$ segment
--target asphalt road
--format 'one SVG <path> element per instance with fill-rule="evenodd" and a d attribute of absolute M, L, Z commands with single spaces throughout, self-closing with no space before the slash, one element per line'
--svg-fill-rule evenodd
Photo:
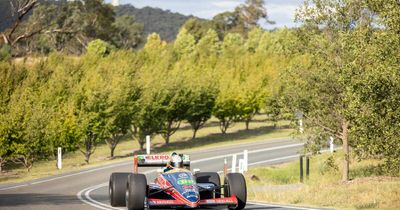
<path fill-rule="evenodd" d="M 9 185 L 0 185 L 0 209 L 5 209 L 9 210 L 18 209 L 22 209 L 26 210 L 35 209 L 45 210 L 48 209 L 58 209 L 62 210 L 73 209 L 79 210 L 94 209 L 117 209 L 109 206 L 108 195 L 108 181 L 109 177 L 112 172 L 131 172 L 133 168 L 133 161 L 126 161 L 119 163 L 95 168 L 77 172 L 21 183 Z M 249 151 L 249 167 L 256 165 L 264 165 L 277 164 L 298 158 L 297 153 L 303 146 L 297 142 L 289 139 L 278 139 L 253 143 L 230 146 L 226 146 L 199 151 L 189 153 L 192 161 L 191 168 L 198 168 L 202 171 L 211 171 L 218 172 L 223 169 L 223 163 L 226 156 L 230 167 L 231 158 L 232 154 L 238 154 L 238 160 L 242 157 L 242 153 L 245 148 Z M 246 209 L 309 209 L 259 204 L 248 204 Z M 138 171 L 147 174 L 147 180 L 153 180 L 156 176 L 155 168 L 143 168 Z"/>

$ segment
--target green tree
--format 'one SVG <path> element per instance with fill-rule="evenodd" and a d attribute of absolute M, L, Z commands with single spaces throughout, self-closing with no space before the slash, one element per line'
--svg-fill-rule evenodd
<path fill-rule="evenodd" d="M 117 29 L 113 38 L 113 42 L 117 47 L 127 49 L 135 48 L 140 44 L 142 37 L 141 37 L 143 30 L 143 24 L 137 23 L 134 17 L 132 16 L 124 15 L 116 18 L 114 23 L 113 26 Z"/>

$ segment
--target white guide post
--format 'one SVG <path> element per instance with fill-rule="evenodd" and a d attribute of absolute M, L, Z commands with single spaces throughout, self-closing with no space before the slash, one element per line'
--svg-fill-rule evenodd
<path fill-rule="evenodd" d="M 150 137 L 148 134 L 146 137 L 146 154 L 150 155 L 148 154 L 150 154 Z"/>
<path fill-rule="evenodd" d="M 243 175 L 244 171 L 244 159 L 240 159 L 239 162 L 239 173 L 242 173 Z"/>
<path fill-rule="evenodd" d="M 248 170 L 248 150 L 244 150 L 243 157 L 244 162 L 244 166 L 242 167 L 244 167 L 244 171 L 247 172 Z"/>
<path fill-rule="evenodd" d="M 301 120 L 300 118 L 299 123 L 299 129 L 300 133 L 303 133 L 304 131 L 302 118 Z"/>
<path fill-rule="evenodd" d="M 235 153 L 233 156 L 232 154 L 232 165 L 231 172 L 234 173 L 236 172 L 236 168 L 237 156 Z"/>
<path fill-rule="evenodd" d="M 62 148 L 60 147 L 58 147 L 58 151 L 57 162 L 57 167 L 58 169 L 62 169 Z"/>
<path fill-rule="evenodd" d="M 334 139 L 331 135 L 330 140 L 330 152 L 333 153 L 334 151 Z"/>

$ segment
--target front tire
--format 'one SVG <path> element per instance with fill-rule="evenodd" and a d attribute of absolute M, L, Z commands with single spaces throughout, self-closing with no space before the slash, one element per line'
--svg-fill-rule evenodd
<path fill-rule="evenodd" d="M 126 192 L 126 184 L 128 180 L 128 175 L 129 177 L 130 173 L 112 173 L 110 177 L 109 184 L 109 194 L 110 202 L 111 206 L 116 207 L 124 207 L 126 204 L 125 198 Z"/>
<path fill-rule="evenodd" d="M 221 186 L 220 177 L 218 173 L 212 172 L 199 172 L 195 174 L 194 174 L 197 183 L 212 183 L 217 187 L 219 188 L 215 189 L 215 198 L 220 198 L 221 196 L 221 190 L 219 187 Z M 212 192 L 204 191 L 206 192 L 201 192 L 200 195 L 201 199 L 206 199 L 213 198 L 213 194 Z"/>
<path fill-rule="evenodd" d="M 129 210 L 143 210 L 145 207 L 145 200 L 147 196 L 147 180 L 144 174 L 131 174 L 128 179 L 126 193 L 126 205 L 128 209 Z"/>
<path fill-rule="evenodd" d="M 234 207 L 229 207 L 229 209 L 234 210 L 240 210 L 245 208 L 247 200 L 247 191 L 246 182 L 244 176 L 240 173 L 229 173 L 225 176 L 224 183 L 224 195 L 225 197 L 229 197 L 233 195 L 235 195 L 238 201 L 238 205 Z"/>

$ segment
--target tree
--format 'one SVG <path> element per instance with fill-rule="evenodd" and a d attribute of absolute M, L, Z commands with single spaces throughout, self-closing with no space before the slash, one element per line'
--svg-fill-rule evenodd
<path fill-rule="evenodd" d="M 190 56 L 194 51 L 195 45 L 195 41 L 194 37 L 190 34 L 188 32 L 185 28 L 182 28 L 180 32 L 179 32 L 176 40 L 175 40 L 173 48 L 174 48 L 174 51 L 178 59 L 179 59 L 185 56 Z"/>
<path fill-rule="evenodd" d="M 253 29 L 259 27 L 260 20 L 264 19 L 268 23 L 273 24 L 274 22 L 268 19 L 267 11 L 265 7 L 265 2 L 262 0 L 247 0 L 244 4 L 237 6 L 233 12 L 225 12 L 217 15 L 213 17 L 212 24 L 213 29 L 216 30 L 220 38 L 222 38 L 228 33 L 236 33 L 240 34 L 244 37 L 247 37 L 247 33 Z"/>
<path fill-rule="evenodd" d="M 107 134 L 105 140 L 110 149 L 110 157 L 114 158 L 114 151 L 120 140 L 126 136 L 131 127 L 132 121 L 138 110 L 137 102 L 141 96 L 140 88 L 137 87 L 135 79 L 136 69 L 132 68 L 137 57 L 129 52 L 116 52 L 104 59 L 99 64 L 98 68 L 100 68 L 104 78 L 108 78 L 106 85 L 110 88 L 110 92 L 107 98 L 105 115 L 106 121 L 105 130 Z"/>
<path fill-rule="evenodd" d="M 334 136 L 342 142 L 344 152 L 342 178 L 343 182 L 349 180 L 350 145 L 357 145 L 357 139 L 351 138 L 353 136 L 351 132 L 355 122 L 354 114 L 360 109 L 354 109 L 354 104 L 358 103 L 353 90 L 366 67 L 366 62 L 357 62 L 361 52 L 365 51 L 366 41 L 370 40 L 373 16 L 361 1 L 333 1 L 314 1 L 310 5 L 308 1 L 300 11 L 297 16 L 305 24 L 300 31 L 300 40 L 313 40 L 300 45 L 307 46 L 304 53 L 310 56 L 308 63 L 294 66 L 289 73 L 289 84 L 285 85 L 289 93 L 290 101 L 285 103 L 292 105 L 293 111 L 301 111 L 304 115 L 305 126 L 309 133 L 308 139 L 312 142 L 317 144 L 328 136 Z"/>
<path fill-rule="evenodd" d="M 1 33 L 4 43 L 14 47 L 16 43 L 24 39 L 26 39 L 40 32 L 42 29 L 41 27 L 34 30 L 25 31 L 24 33 L 14 36 L 19 28 L 23 20 L 29 12 L 30 13 L 38 4 L 38 0 L 10 0 L 11 10 L 12 25 L 11 28 Z"/>
<path fill-rule="evenodd" d="M 116 18 L 114 24 L 112 25 L 116 28 L 116 32 L 114 38 L 113 36 L 113 41 L 117 47 L 125 49 L 129 49 L 137 47 L 140 43 L 141 41 L 141 37 L 143 30 L 143 24 L 137 23 L 134 17 L 132 16 L 123 15 Z"/>
<path fill-rule="evenodd" d="M 188 96 L 189 104 L 188 108 L 185 114 L 185 119 L 190 123 L 193 133 L 192 139 L 196 138 L 197 131 L 210 119 L 212 115 L 212 111 L 215 104 L 215 94 L 210 87 L 209 91 L 205 88 L 198 90 L 192 90 Z"/>

